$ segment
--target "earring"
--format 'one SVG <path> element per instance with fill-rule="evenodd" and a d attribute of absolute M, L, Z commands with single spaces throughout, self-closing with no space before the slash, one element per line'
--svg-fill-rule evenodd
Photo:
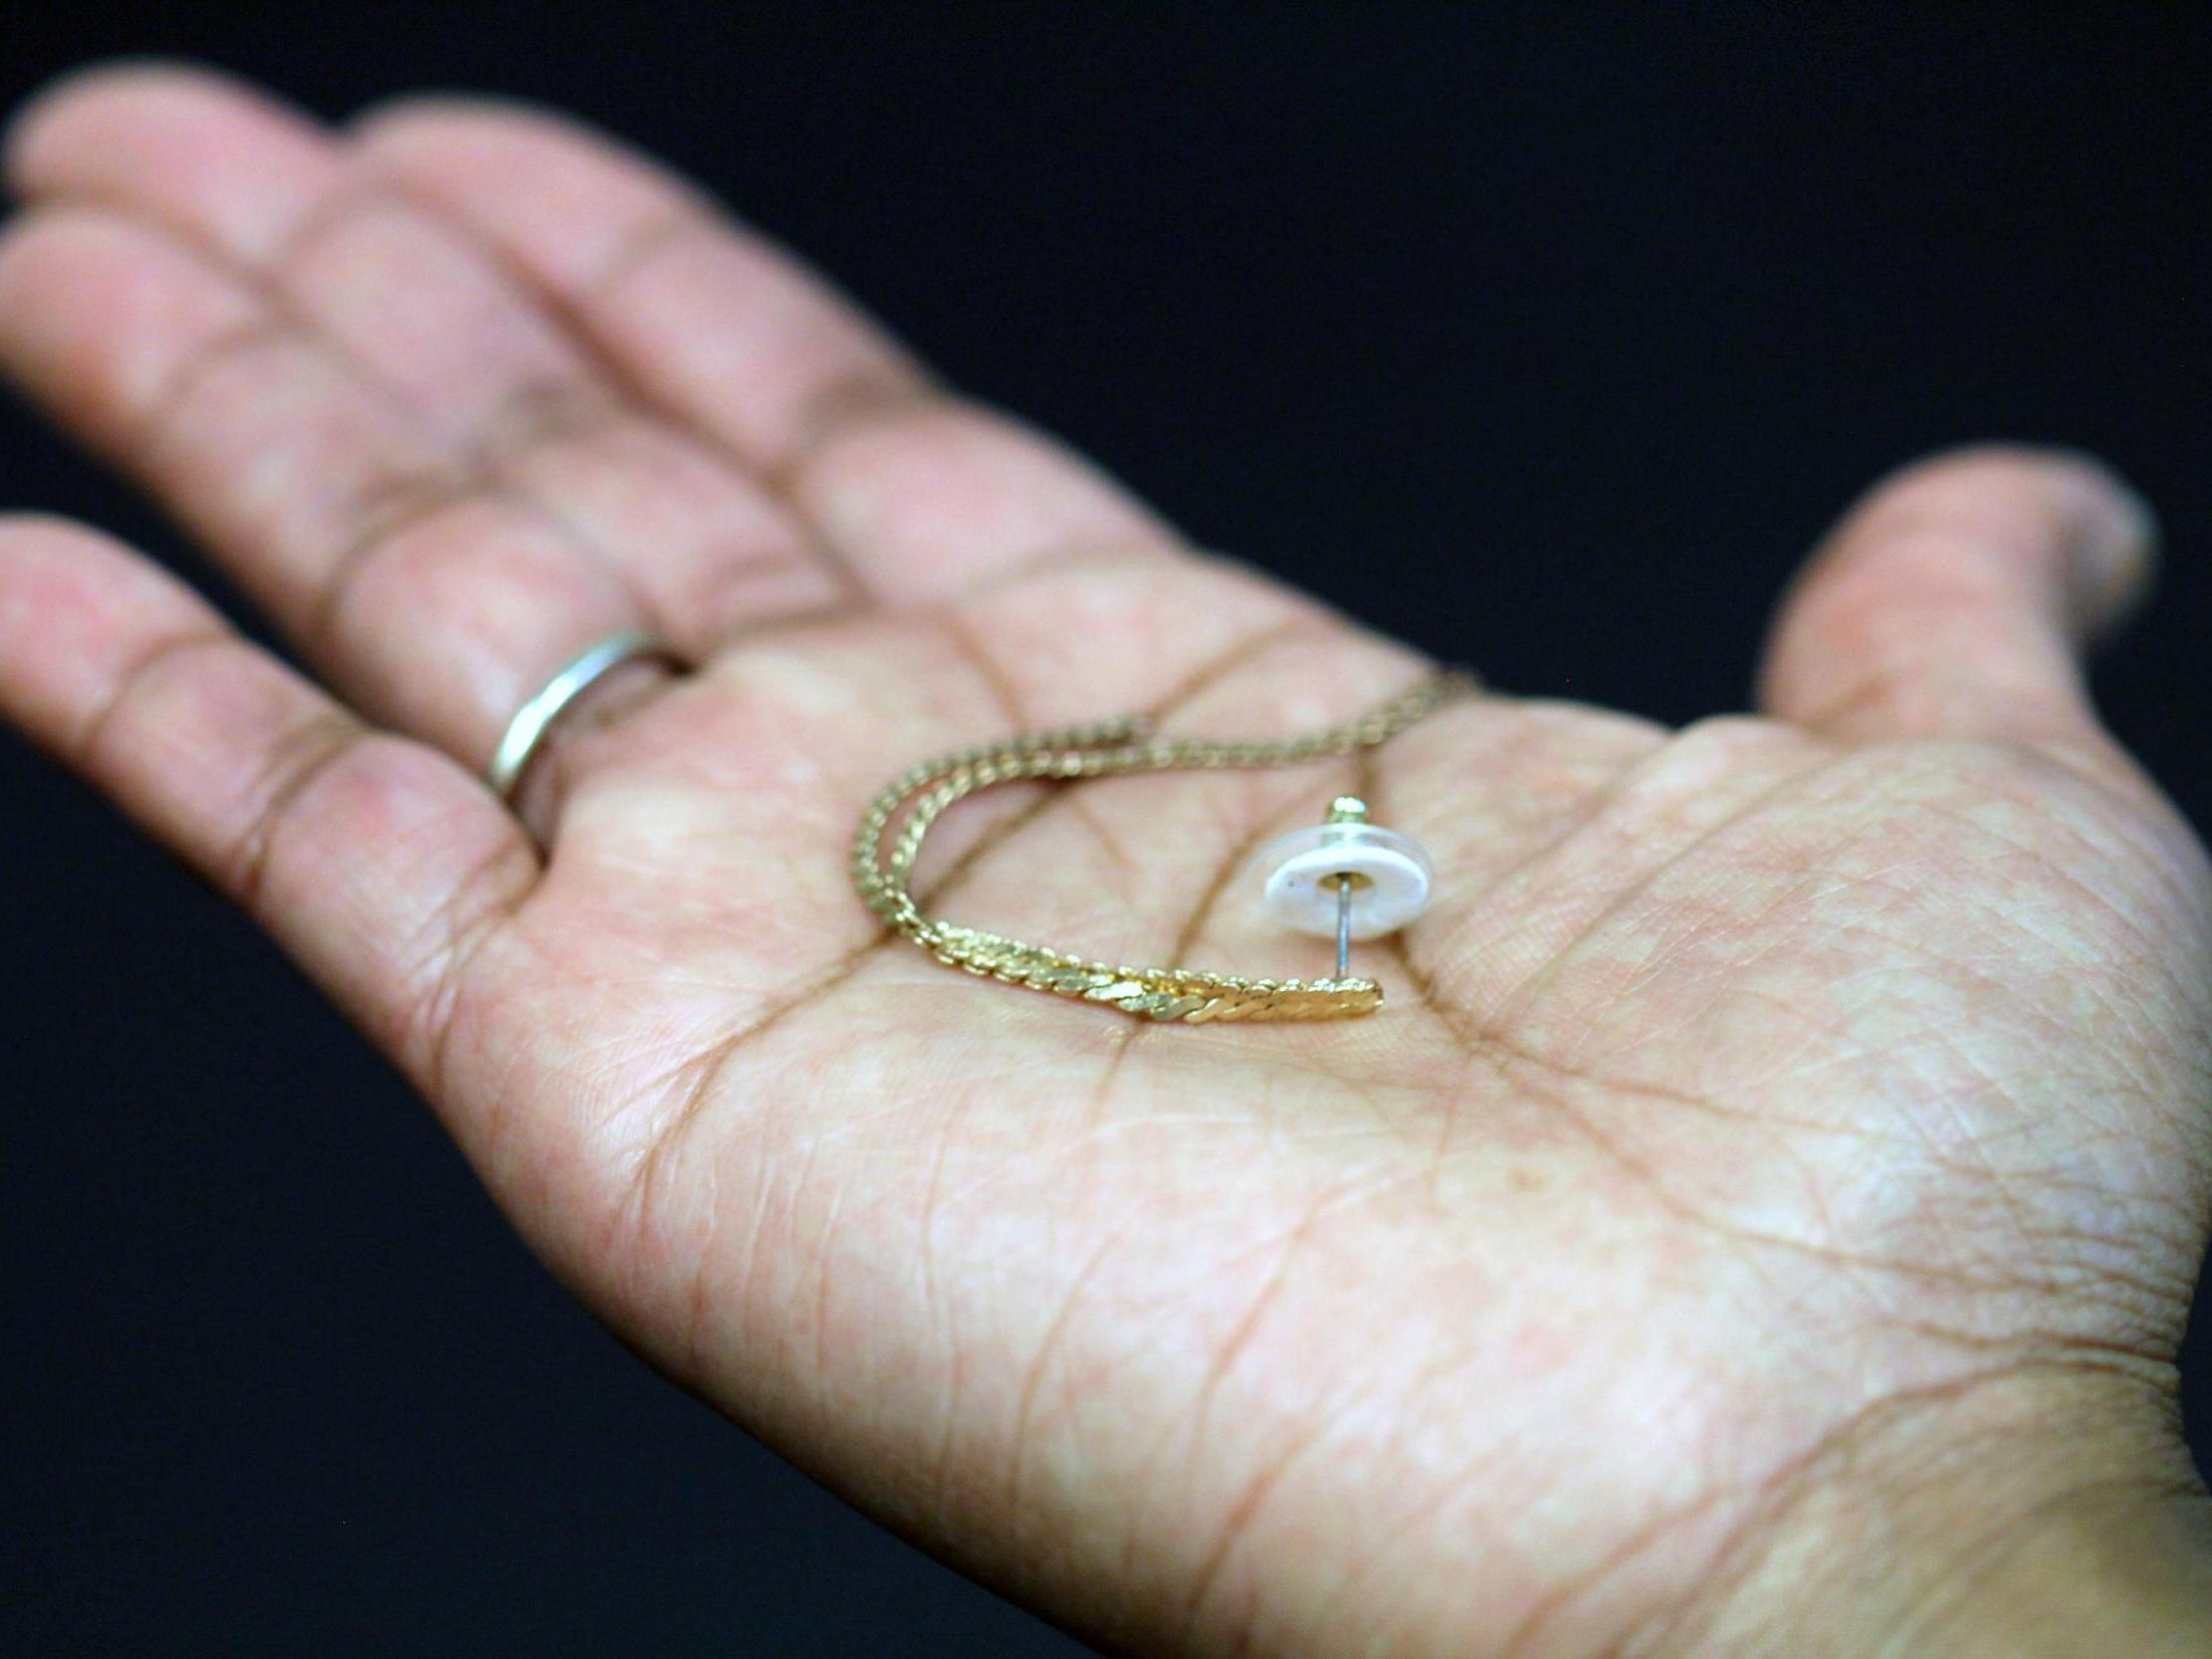
<path fill-rule="evenodd" d="M 1336 979 L 1347 978 L 1351 941 L 1381 936 L 1407 925 L 1427 909 L 1435 877 L 1435 865 L 1425 849 L 1409 836 L 1370 824 L 1366 802 L 1350 794 L 1333 800 L 1323 823 L 1280 835 L 1260 849 L 1250 866 L 1260 879 L 1263 905 L 1271 916 L 1294 930 L 1336 939 Z"/>
<path fill-rule="evenodd" d="M 911 871 L 930 825 L 955 802 L 994 784 L 1024 779 L 1070 780 L 1178 768 L 1217 769 L 1296 764 L 1378 746 L 1448 702 L 1474 694 L 1480 682 L 1463 671 L 1439 671 L 1357 721 L 1303 736 L 1269 742 L 1153 737 L 1150 719 L 1138 717 L 1010 738 L 920 762 L 878 792 L 861 818 L 851 851 L 851 876 L 862 902 L 888 926 L 950 966 L 1050 993 L 1107 1004 L 1144 1018 L 1185 1022 L 1329 1019 L 1370 1013 L 1383 1001 L 1377 980 L 1349 977 L 1349 943 L 1401 928 L 1426 908 L 1435 880 L 1434 862 L 1413 839 L 1367 822 L 1367 806 L 1352 795 L 1337 798 L 1324 822 L 1274 839 L 1254 860 L 1267 912 L 1294 930 L 1337 936 L 1336 973 L 1326 980 L 1249 978 L 1194 968 L 1114 965 L 926 916 L 910 890 Z"/>

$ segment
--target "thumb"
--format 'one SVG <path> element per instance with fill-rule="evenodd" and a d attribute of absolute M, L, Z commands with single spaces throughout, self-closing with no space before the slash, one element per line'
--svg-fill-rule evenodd
<path fill-rule="evenodd" d="M 1773 715 L 1851 742 L 1943 735 L 2110 745 L 2088 700 L 2080 665 L 2082 648 L 2131 607 L 2147 586 L 2155 530 L 2147 508 L 2102 465 L 2066 451 L 1982 447 L 1945 453 L 1906 468 L 1870 492 L 1829 535 L 1792 588 L 1777 619 L 1761 674 L 1760 704 Z"/>

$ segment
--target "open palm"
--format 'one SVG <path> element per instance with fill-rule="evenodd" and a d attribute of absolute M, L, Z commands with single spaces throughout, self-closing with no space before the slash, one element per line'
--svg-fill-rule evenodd
<path fill-rule="evenodd" d="M 1145 710 L 1194 735 L 1282 736 L 1360 714 L 1430 665 L 1247 568 L 1194 552 L 1107 480 L 1006 418 L 946 394 L 824 287 L 686 185 L 560 118 L 483 102 L 410 100 L 331 133 L 257 93 L 177 68 L 81 76 L 29 108 L 8 155 L 25 208 L 0 241 L 0 359 L 36 399 L 147 484 L 241 580 L 343 704 L 240 640 L 170 577 L 86 527 L 22 516 L 0 520 L 0 707 L 245 904 L 429 1096 L 520 1229 L 590 1305 L 659 1364 L 894 1526 L 1100 1640 L 1141 1652 L 1845 1652 L 1798 1581 L 1858 1560 L 1888 1629 L 1935 1628 L 1959 1562 L 2024 1547 L 2018 1517 L 2059 1515 L 2079 1488 L 2179 1479 L 2165 1409 L 2206 1200 L 2207 885 L 2195 842 L 2086 708 L 2072 650 L 2137 586 L 2146 528 L 2122 491 L 2082 460 L 1986 450 L 1923 465 L 1869 498 L 1812 567 L 1776 630 L 1761 718 L 1673 730 L 1605 712 L 1483 695 L 1349 762 L 1007 789 L 959 808 L 932 840 L 918 883 L 935 911 L 1090 955 L 1278 975 L 1322 972 L 1328 946 L 1270 926 L 1238 872 L 1248 849 L 1354 788 L 1437 857 L 1440 899 L 1407 933 L 1362 949 L 1389 1001 L 1361 1022 L 1179 1028 L 952 973 L 875 924 L 848 885 L 847 840 L 871 792 L 919 757 L 1013 731 Z M 476 778 L 508 715 L 578 645 L 641 623 L 673 640 L 692 672 L 632 668 L 567 723 L 512 815 Z M 1951 1550 L 1922 1570 L 1880 1553 L 1903 1533 Z"/>

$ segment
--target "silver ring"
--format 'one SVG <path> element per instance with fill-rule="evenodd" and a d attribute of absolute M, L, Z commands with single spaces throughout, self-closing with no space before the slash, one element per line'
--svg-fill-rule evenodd
<path fill-rule="evenodd" d="M 515 714 L 502 734 L 486 773 L 493 791 L 504 801 L 510 798 L 521 776 L 553 724 L 568 705 L 608 673 L 625 663 L 645 658 L 675 659 L 666 644 L 651 632 L 632 629 L 609 635 L 587 646 L 559 668 Z"/>

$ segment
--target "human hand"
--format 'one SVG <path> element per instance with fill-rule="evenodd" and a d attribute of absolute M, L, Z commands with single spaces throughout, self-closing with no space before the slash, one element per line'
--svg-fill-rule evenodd
<path fill-rule="evenodd" d="M 74 80 L 21 115 L 6 160 L 27 207 L 0 239 L 0 362 L 43 405 L 147 485 L 266 608 L 342 705 L 243 643 L 171 578 L 83 525 L 0 518 L 0 709 L 241 901 L 424 1091 L 515 1222 L 565 1281 L 654 1361 L 880 1518 L 1094 1639 L 1132 1652 L 1644 1654 L 2064 1651 L 2075 1614 L 2112 1651 L 2203 1631 L 2212 1548 L 2170 1417 L 2172 1352 L 2204 1238 L 2208 884 L 2195 840 L 2087 709 L 2073 653 L 2141 583 L 2142 516 L 2095 466 L 2031 452 L 1967 452 L 1906 472 L 1850 516 L 1784 608 L 1755 718 L 1686 728 L 1497 694 L 1450 708 L 1353 765 L 1112 780 L 970 803 L 934 837 L 922 884 L 936 911 L 1108 958 L 1311 974 L 1328 948 L 1270 927 L 1232 879 L 1245 849 L 1352 787 L 1438 857 L 1439 902 L 1404 936 L 1365 948 L 1392 999 L 1371 1021 L 1303 1026 L 1168 1028 L 951 973 L 875 927 L 846 882 L 847 839 L 869 794 L 915 758 L 1000 733 L 1150 708 L 1197 735 L 1281 735 L 1361 712 L 1424 673 L 1421 658 L 1240 566 L 1196 554 L 1122 491 L 1036 434 L 944 390 L 838 299 L 691 188 L 559 118 L 474 101 L 400 101 L 335 131 L 202 73 L 134 67 Z M 564 726 L 513 816 L 475 779 L 506 718 L 578 643 L 644 620 L 678 643 L 696 672 L 629 671 Z"/>

